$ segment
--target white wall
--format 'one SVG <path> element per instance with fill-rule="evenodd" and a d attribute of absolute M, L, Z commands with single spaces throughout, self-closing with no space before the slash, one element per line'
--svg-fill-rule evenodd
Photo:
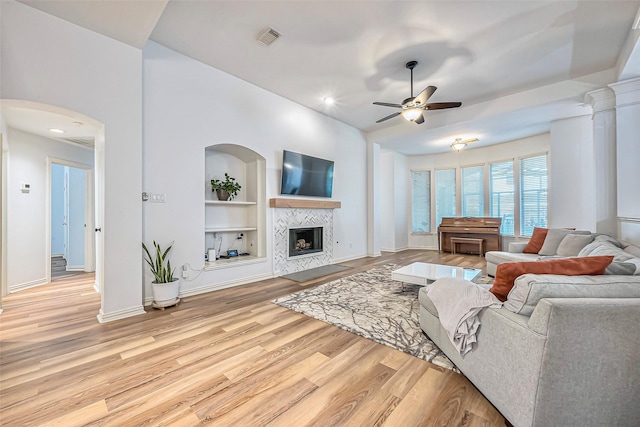
<path fill-rule="evenodd" d="M 104 125 L 105 137 L 97 140 L 98 173 L 96 178 L 98 196 L 104 198 L 104 204 L 98 203 L 98 209 L 104 206 L 104 221 L 96 226 L 103 228 L 97 244 L 103 247 L 104 266 L 98 259 L 99 282 L 103 283 L 101 322 L 143 313 L 141 280 L 142 260 L 140 244 L 142 233 L 141 181 L 142 177 L 142 51 L 19 3 L 3 1 L 0 31 L 2 61 L 1 65 L 0 98 L 23 100 L 61 107 L 83 115 Z"/>
<path fill-rule="evenodd" d="M 549 209 L 548 227 L 574 227 L 581 230 L 595 231 L 597 226 L 595 186 L 596 180 L 593 138 L 593 126 L 590 115 L 551 122 L 550 136 L 551 140 L 549 183 Z"/>
<path fill-rule="evenodd" d="M 542 134 L 501 144 L 484 147 L 472 148 L 468 147 L 459 153 L 452 151 L 435 155 L 407 156 L 406 161 L 406 167 L 404 167 L 405 181 L 410 186 L 410 170 L 432 170 L 432 196 L 430 200 L 434 201 L 433 170 L 438 169 L 455 168 L 503 161 L 519 157 L 525 157 L 549 151 L 550 141 L 549 134 Z M 410 188 L 406 191 L 405 203 L 407 207 L 407 220 L 408 246 L 412 248 L 419 248 L 438 249 L 437 224 L 433 223 L 435 219 L 435 206 L 433 202 L 431 207 L 432 233 L 420 233 L 412 234 L 409 229 L 410 219 Z M 383 203 L 382 209 L 389 209 Z M 485 175 L 485 183 L 487 178 Z"/>
<path fill-rule="evenodd" d="M 405 155 L 390 151 L 382 151 L 380 155 L 380 175 L 386 178 L 380 180 L 380 189 L 379 193 L 381 210 L 380 215 L 380 245 L 382 251 L 400 251 L 408 248 L 409 222 L 409 214 L 410 180 L 407 172 L 407 159 Z"/>
<path fill-rule="evenodd" d="M 204 191 L 210 187 L 205 177 L 205 147 L 222 143 L 242 145 L 266 158 L 267 199 L 279 196 L 280 174 L 283 149 L 335 161 L 333 199 L 342 201 L 342 208 L 334 210 L 334 262 L 366 255 L 366 150 L 364 138 L 358 130 L 154 43 L 149 41 L 144 50 L 144 144 L 143 191 L 166 194 L 166 203 L 147 203 L 144 207 L 144 241 L 157 240 L 162 246 L 175 240 L 172 264 L 178 266 L 188 262 L 193 268 L 200 269 L 204 262 Z M 204 272 L 192 281 L 182 281 L 183 290 L 247 281 L 272 275 L 272 210 L 267 207 L 267 262 L 232 268 Z"/>
<path fill-rule="evenodd" d="M 8 260 L 7 264 L 9 289 L 13 290 L 39 284 L 46 283 L 47 271 L 46 247 L 47 243 L 47 216 L 46 203 L 49 181 L 47 174 L 47 156 L 91 166 L 93 161 L 92 151 L 10 128 L 9 133 L 9 147 L 8 204 L 7 216 L 8 226 Z M 22 182 L 31 184 L 31 192 L 22 193 L 19 186 Z"/>

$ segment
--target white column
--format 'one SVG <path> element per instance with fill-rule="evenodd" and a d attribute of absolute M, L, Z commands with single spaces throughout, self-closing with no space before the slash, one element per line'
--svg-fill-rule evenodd
<path fill-rule="evenodd" d="M 640 134 L 640 78 L 636 78 L 619 82 L 609 85 L 615 93 L 616 99 L 616 146 L 617 154 L 616 158 L 617 172 L 617 214 L 619 225 L 619 237 L 636 243 L 640 242 L 640 144 L 637 139 Z"/>
<path fill-rule="evenodd" d="M 595 186 L 595 232 L 616 236 L 617 232 L 616 205 L 616 129 L 615 94 L 609 87 L 586 93 L 585 102 L 593 107 L 592 123 L 593 127 L 593 138 Z"/>
<path fill-rule="evenodd" d="M 381 256 L 380 247 L 380 190 L 380 148 L 379 144 L 367 142 L 367 147 L 367 256 Z"/>

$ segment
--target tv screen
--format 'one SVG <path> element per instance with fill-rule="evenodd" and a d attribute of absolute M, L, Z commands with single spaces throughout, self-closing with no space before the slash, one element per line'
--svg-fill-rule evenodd
<path fill-rule="evenodd" d="M 295 195 L 325 197 L 332 197 L 332 191 L 334 162 L 329 160 L 322 159 L 301 154 L 284 150 L 283 155 L 283 161 L 281 185 L 281 194 L 286 195 Z"/>

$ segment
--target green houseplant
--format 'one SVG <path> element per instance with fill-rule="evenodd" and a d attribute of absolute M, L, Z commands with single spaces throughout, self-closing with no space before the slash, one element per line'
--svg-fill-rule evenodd
<path fill-rule="evenodd" d="M 217 196 L 219 200 L 228 200 L 233 199 L 241 188 L 241 186 L 235 179 L 225 172 L 225 176 L 224 181 L 217 179 L 212 179 L 211 181 L 212 191 L 216 191 Z"/>
<path fill-rule="evenodd" d="M 154 307 L 165 307 L 177 304 L 179 291 L 179 279 L 173 276 L 175 269 L 172 269 L 168 255 L 173 245 L 173 243 L 163 250 L 157 242 L 153 241 L 154 250 L 152 254 L 143 241 L 142 246 L 144 251 L 145 259 L 154 277 L 152 284 L 152 288 L 154 303 Z"/>

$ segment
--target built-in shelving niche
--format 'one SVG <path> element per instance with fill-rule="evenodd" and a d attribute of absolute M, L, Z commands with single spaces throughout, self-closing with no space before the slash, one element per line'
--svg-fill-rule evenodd
<path fill-rule="evenodd" d="M 204 228 L 205 240 L 204 254 L 212 248 L 217 250 L 216 238 L 221 238 L 221 253 L 225 256 L 227 249 L 237 249 L 239 254 L 245 252 L 250 255 L 206 262 L 206 270 L 239 266 L 266 261 L 266 162 L 262 156 L 246 147 L 230 144 L 218 144 L 205 148 L 205 173 L 204 198 L 205 220 Z M 209 182 L 213 179 L 224 179 L 225 171 L 243 186 L 237 196 L 231 201 L 219 201 Z M 243 233 L 243 239 L 238 239 L 239 233 Z"/>

